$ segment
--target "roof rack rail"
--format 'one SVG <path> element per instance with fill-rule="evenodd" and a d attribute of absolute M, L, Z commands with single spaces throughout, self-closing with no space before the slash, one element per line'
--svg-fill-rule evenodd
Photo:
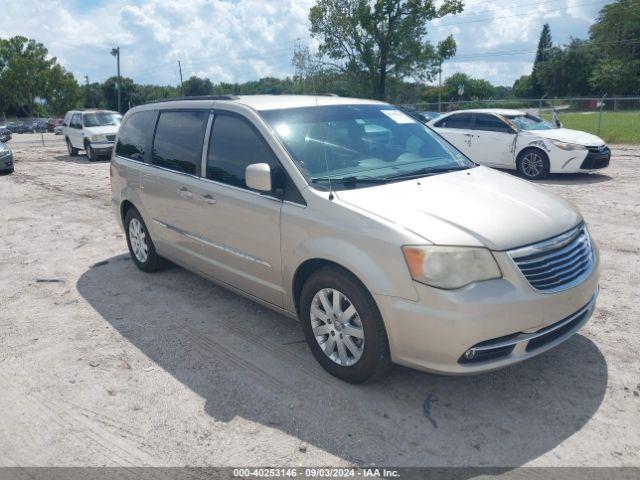
<path fill-rule="evenodd" d="M 228 94 L 224 95 L 211 95 L 191 96 L 175 97 L 171 98 L 161 99 L 155 100 L 148 103 L 160 103 L 177 101 L 192 100 L 237 100 L 239 97 L 235 95 Z"/>

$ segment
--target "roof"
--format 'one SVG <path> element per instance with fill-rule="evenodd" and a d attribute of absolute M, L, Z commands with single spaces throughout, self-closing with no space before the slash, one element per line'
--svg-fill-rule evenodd
<path fill-rule="evenodd" d="M 448 113 L 458 113 L 462 112 L 475 113 L 491 113 L 499 115 L 508 116 L 523 115 L 526 113 L 519 110 L 511 109 L 489 108 L 484 108 L 480 109 L 469 109 L 457 110 L 453 112 Z"/>
<path fill-rule="evenodd" d="M 174 100 L 183 104 L 203 103 L 206 104 L 223 104 L 227 103 L 244 105 L 256 110 L 270 110 L 290 108 L 320 106 L 330 105 L 377 104 L 383 104 L 385 103 L 372 100 L 324 95 L 242 95 L 235 97 L 230 95 L 228 99 L 199 98 L 189 99 L 187 96 Z M 164 105 L 171 102 L 172 98 L 161 102 Z M 145 105 L 146 107 L 155 103 Z"/>

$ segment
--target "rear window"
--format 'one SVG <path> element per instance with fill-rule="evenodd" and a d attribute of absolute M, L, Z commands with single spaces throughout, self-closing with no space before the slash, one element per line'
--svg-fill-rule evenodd
<path fill-rule="evenodd" d="M 154 116 L 154 112 L 150 110 L 135 113 L 128 117 L 124 124 L 121 127 L 119 133 L 115 151 L 116 155 L 138 161 L 144 162 L 146 140 L 148 137 L 150 123 Z"/>
<path fill-rule="evenodd" d="M 436 124 L 436 127 L 447 128 L 452 128 L 467 129 L 471 128 L 473 116 L 472 114 L 461 113 L 452 115 L 443 119 Z"/>
<path fill-rule="evenodd" d="M 193 175 L 198 175 L 200 170 L 202 146 L 208 115 L 208 110 L 194 110 L 192 111 L 165 111 L 160 113 L 154 139 L 152 153 L 152 164 L 176 171 Z"/>

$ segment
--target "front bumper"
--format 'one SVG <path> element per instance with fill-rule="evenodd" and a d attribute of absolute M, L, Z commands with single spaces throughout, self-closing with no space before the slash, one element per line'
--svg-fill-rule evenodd
<path fill-rule="evenodd" d="M 115 142 L 91 142 L 90 145 L 94 152 L 99 155 L 111 155 Z"/>
<path fill-rule="evenodd" d="M 374 295 L 386 326 L 393 362 L 429 372 L 452 375 L 480 373 L 504 367 L 532 357 L 552 348 L 569 338 L 585 324 L 593 313 L 598 292 L 599 270 L 599 256 L 596 250 L 596 261 L 590 275 L 581 284 L 557 293 L 540 293 L 533 289 L 504 252 L 494 254 L 505 277 L 499 279 L 480 282 L 458 290 L 443 290 L 415 283 L 419 298 L 417 302 L 395 297 Z M 465 353 L 475 347 L 477 357 L 472 361 L 466 361 Z"/>
<path fill-rule="evenodd" d="M 0 171 L 4 171 L 13 170 L 14 168 L 14 164 L 13 157 L 12 153 L 9 153 L 8 155 L 0 157 Z"/>
<path fill-rule="evenodd" d="M 580 166 L 580 170 L 584 171 L 588 171 L 605 168 L 609 165 L 610 160 L 611 156 L 611 152 L 609 148 L 605 146 L 604 148 L 588 147 L 588 154 L 582 162 Z"/>

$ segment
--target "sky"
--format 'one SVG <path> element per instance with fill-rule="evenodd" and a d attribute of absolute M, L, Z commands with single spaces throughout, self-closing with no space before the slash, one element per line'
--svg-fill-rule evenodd
<path fill-rule="evenodd" d="M 208 77 L 214 82 L 242 82 L 267 76 L 284 77 L 293 73 L 291 59 L 295 42 L 299 41 L 314 48 L 318 45 L 309 35 L 308 11 L 316 0 L 34 0 L 5 1 L 0 19 L 0 37 L 22 35 L 44 43 L 50 53 L 80 81 L 102 81 L 116 73 L 116 61 L 109 51 L 116 46 L 121 47 L 121 73 L 139 83 L 178 85 L 179 81 L 178 61 L 181 62 L 184 80 L 193 75 Z M 427 39 L 435 43 L 452 33 L 458 44 L 457 56 L 443 64 L 443 78 L 457 71 L 488 80 L 497 85 L 511 86 L 521 75 L 530 73 L 540 31 L 545 22 L 549 22 L 554 43 L 565 44 L 573 37 L 585 38 L 601 7 L 610 2 L 606 0 L 467 0 L 463 14 L 441 18 L 430 23 Z"/>

